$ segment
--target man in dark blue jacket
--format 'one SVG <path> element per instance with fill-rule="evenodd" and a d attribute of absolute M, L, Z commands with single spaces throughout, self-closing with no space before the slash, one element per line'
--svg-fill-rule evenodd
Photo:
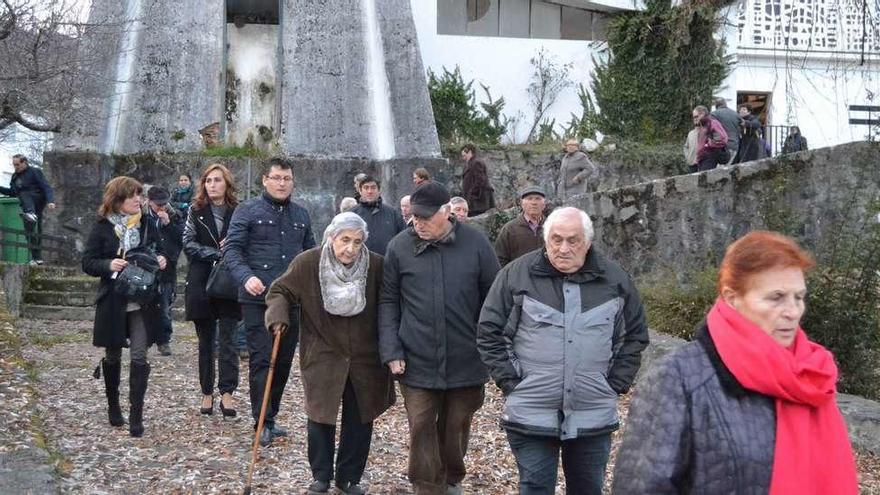
<path fill-rule="evenodd" d="M 375 177 L 366 176 L 359 186 L 358 192 L 360 193 L 358 205 L 351 210 L 363 219 L 367 224 L 369 235 L 365 244 L 369 250 L 381 255 L 385 255 L 387 246 L 391 239 L 407 227 L 399 211 L 390 206 L 383 204 L 380 194 L 380 183 Z"/>
<path fill-rule="evenodd" d="M 293 171 L 289 162 L 279 158 L 272 158 L 266 164 L 262 179 L 264 190 L 262 194 L 239 205 L 231 219 L 223 252 L 230 272 L 239 283 L 239 300 L 247 333 L 249 353 L 249 379 L 253 420 L 258 421 L 268 371 L 273 339 L 264 324 L 265 294 L 271 283 L 283 273 L 291 261 L 300 253 L 316 245 L 308 212 L 290 199 L 294 185 Z M 290 319 L 291 326 L 283 333 L 276 362 L 269 405 L 266 413 L 265 426 L 260 440 L 262 445 L 269 445 L 273 437 L 284 436 L 288 433 L 274 423 L 288 378 L 299 332 L 298 316 Z"/>
<path fill-rule="evenodd" d="M 0 193 L 19 198 L 27 239 L 31 250 L 32 264 L 42 264 L 41 243 L 43 210 L 48 206 L 50 210 L 55 208 L 53 190 L 46 180 L 41 170 L 29 166 L 27 158 L 17 153 L 12 159 L 12 163 L 15 170 L 10 180 L 9 188 L 0 186 Z"/>
<path fill-rule="evenodd" d="M 145 211 L 148 221 L 148 228 L 155 228 L 159 234 L 164 247 L 167 260 L 167 267 L 159 273 L 158 278 L 160 295 L 161 319 L 161 328 L 156 340 L 157 347 L 161 355 L 168 356 L 172 354 L 170 343 L 172 332 L 172 322 L 171 309 L 175 296 L 177 277 L 177 263 L 182 250 L 183 214 L 176 210 L 169 204 L 172 195 L 168 190 L 160 186 L 152 186 L 147 193 L 148 202 Z"/>

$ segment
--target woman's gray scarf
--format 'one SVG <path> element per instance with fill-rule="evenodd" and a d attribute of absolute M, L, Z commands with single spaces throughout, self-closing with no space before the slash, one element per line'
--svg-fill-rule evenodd
<path fill-rule="evenodd" d="M 111 222 L 114 227 L 114 231 L 119 240 L 119 244 L 120 254 L 124 255 L 127 252 L 140 244 L 140 223 L 141 213 L 130 215 L 125 215 L 118 213 L 107 215 L 107 219 Z"/>
<path fill-rule="evenodd" d="M 362 312 L 366 303 L 366 282 L 369 266 L 369 252 L 365 245 L 362 245 L 360 253 L 354 263 L 347 267 L 338 260 L 333 252 L 331 240 L 327 239 L 323 246 L 319 263 L 319 279 L 324 308 L 330 314 L 347 317 L 356 315 Z"/>

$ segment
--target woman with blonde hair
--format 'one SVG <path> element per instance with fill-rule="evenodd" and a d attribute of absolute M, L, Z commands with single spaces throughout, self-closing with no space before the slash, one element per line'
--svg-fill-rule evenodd
<path fill-rule="evenodd" d="M 157 298 L 150 302 L 135 302 L 118 290 L 119 275 L 134 259 L 135 252 L 143 253 L 155 260 L 160 270 L 164 270 L 168 261 L 164 258 L 160 232 L 142 214 L 142 200 L 143 186 L 133 178 L 122 176 L 110 180 L 105 187 L 102 203 L 98 210 L 98 218 L 87 240 L 82 259 L 82 269 L 86 274 L 100 278 L 93 331 L 93 346 L 105 348 L 105 356 L 95 374 L 98 378 L 103 371 L 110 424 L 115 427 L 123 426 L 125 422 L 119 403 L 119 392 L 122 347 L 129 347 L 130 360 L 129 389 L 130 414 L 129 419 L 130 436 L 139 437 L 143 435 L 143 408 L 150 370 L 146 352 L 156 340 L 160 312 Z"/>
<path fill-rule="evenodd" d="M 213 265 L 221 259 L 226 233 L 233 213 L 238 203 L 233 178 L 229 170 L 222 164 L 214 163 L 208 165 L 201 174 L 192 204 L 188 212 L 183 235 L 184 250 L 190 262 L 185 291 L 185 305 L 186 319 L 194 322 L 198 339 L 198 357 L 199 379 L 202 396 L 199 413 L 206 415 L 213 414 L 215 370 L 213 353 L 214 347 L 215 329 L 219 328 L 218 385 L 220 396 L 219 406 L 224 417 L 236 417 L 232 396 L 238 385 L 239 359 L 233 337 L 242 313 L 237 300 L 208 297 L 206 287 Z"/>
<path fill-rule="evenodd" d="M 805 310 L 805 272 L 814 265 L 812 258 L 791 239 L 775 232 L 753 231 L 729 246 L 722 262 L 717 286 L 718 298 L 697 331 L 696 339 L 671 353 L 638 384 L 615 468 L 613 492 L 623 494 L 648 493 L 828 494 L 851 495 L 858 493 L 856 469 L 845 423 L 836 403 L 838 371 L 832 353 L 809 339 L 799 324 Z"/>

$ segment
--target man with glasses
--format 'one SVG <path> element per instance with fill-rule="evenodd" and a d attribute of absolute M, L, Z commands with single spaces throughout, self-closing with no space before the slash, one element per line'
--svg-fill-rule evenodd
<path fill-rule="evenodd" d="M 476 345 L 476 324 L 481 306 L 500 266 L 489 241 L 483 233 L 449 215 L 449 192 L 437 182 L 430 181 L 419 186 L 410 197 L 413 226 L 391 240 L 386 249 L 382 288 L 379 298 L 379 339 L 381 360 L 400 381 L 410 430 L 410 440 L 408 476 L 416 495 L 462 494 L 461 482 L 466 473 L 464 461 L 473 414 L 483 405 L 487 370 L 480 360 Z"/>
<path fill-rule="evenodd" d="M 290 199 L 294 186 L 294 177 L 291 164 L 284 159 L 272 158 L 266 165 L 262 176 L 263 194 L 238 205 L 231 219 L 224 249 L 224 257 L 232 275 L 239 283 L 238 300 L 241 304 L 249 351 L 249 381 L 252 412 L 255 424 L 258 420 L 269 366 L 273 337 L 265 326 L 264 315 L 266 307 L 265 294 L 271 283 L 283 273 L 295 256 L 316 245 L 308 212 Z M 271 389 L 270 401 L 260 442 L 265 446 L 270 444 L 273 438 L 287 435 L 286 431 L 274 423 L 289 374 L 298 337 L 298 317 L 291 317 L 290 326 L 282 336 Z"/>

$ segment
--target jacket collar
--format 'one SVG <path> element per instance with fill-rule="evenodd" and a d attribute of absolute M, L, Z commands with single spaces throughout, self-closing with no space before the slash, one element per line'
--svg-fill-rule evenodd
<path fill-rule="evenodd" d="M 442 238 L 435 240 L 425 240 L 420 238 L 413 227 L 408 230 L 414 239 L 414 245 L 413 247 L 414 255 L 417 256 L 424 252 L 428 247 L 446 244 L 454 244 L 460 223 L 455 219 L 454 215 L 450 215 L 449 219 L 452 224 L 452 229 Z"/>
<path fill-rule="evenodd" d="M 280 207 L 289 206 L 291 203 L 291 199 L 290 195 L 286 200 L 282 201 L 277 200 L 269 195 L 266 191 L 263 191 L 261 196 L 263 200 L 270 204 L 272 206 L 276 207 Z"/>
<path fill-rule="evenodd" d="M 707 324 L 704 319 L 698 326 L 696 330 L 696 340 L 705 350 L 712 365 L 719 379 L 721 385 L 725 392 L 734 397 L 740 398 L 745 396 L 749 393 L 737 380 L 723 362 L 709 333 Z"/>
<path fill-rule="evenodd" d="M 580 284 L 594 280 L 603 276 L 605 269 L 604 267 L 605 263 L 603 257 L 594 246 L 591 246 L 588 252 L 583 266 L 575 273 L 567 274 L 560 272 L 552 265 L 547 257 L 546 247 L 542 248 L 540 253 L 536 258 L 529 268 L 530 273 L 535 276 L 542 277 L 560 277 L 565 278 L 569 281 Z"/>

